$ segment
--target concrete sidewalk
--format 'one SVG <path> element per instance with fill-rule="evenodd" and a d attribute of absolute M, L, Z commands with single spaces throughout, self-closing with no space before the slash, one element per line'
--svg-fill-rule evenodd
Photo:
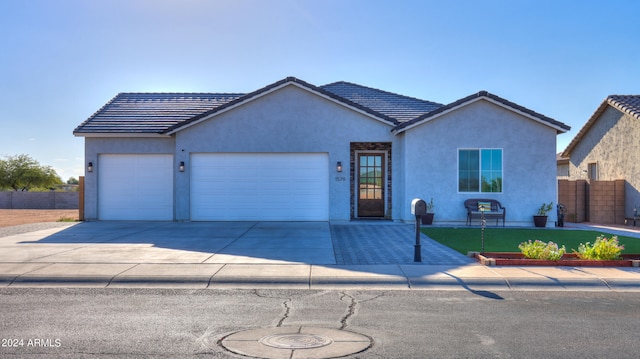
<path fill-rule="evenodd" d="M 333 224 L 322 222 L 199 222 L 184 223 L 170 222 L 87 222 L 80 223 L 0 229 L 0 287 L 65 287 L 226 289 L 237 288 L 430 290 L 464 290 L 473 292 L 514 290 L 607 291 L 640 291 L 640 268 L 564 267 L 486 267 L 422 235 L 423 263 L 413 263 L 413 226 L 386 222 Z"/>

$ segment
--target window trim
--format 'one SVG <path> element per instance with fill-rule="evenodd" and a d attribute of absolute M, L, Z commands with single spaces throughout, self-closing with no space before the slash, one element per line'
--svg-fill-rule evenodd
<path fill-rule="evenodd" d="M 458 194 L 504 194 L 504 148 L 492 147 L 483 148 L 475 147 L 461 147 L 457 149 L 456 168 L 456 188 Z M 482 150 L 500 150 L 501 158 L 502 187 L 500 192 L 482 192 Z M 479 191 L 460 191 L 460 152 L 464 150 L 477 150 L 479 157 L 479 164 L 478 176 Z"/>

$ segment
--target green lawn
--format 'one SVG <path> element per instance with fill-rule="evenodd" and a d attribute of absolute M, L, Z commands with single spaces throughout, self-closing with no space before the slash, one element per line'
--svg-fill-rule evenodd
<path fill-rule="evenodd" d="M 552 241 L 560 246 L 565 245 L 568 253 L 572 253 L 573 249 L 577 249 L 580 243 L 594 242 L 597 236 L 604 234 L 608 237 L 611 235 L 597 231 L 548 229 L 506 228 L 486 228 L 484 234 L 485 252 L 520 252 L 518 245 L 523 242 L 536 239 L 546 242 Z M 481 228 L 457 228 L 423 227 L 421 231 L 431 238 L 465 255 L 470 251 L 481 251 Z M 626 236 L 618 236 L 619 241 L 625 248 L 623 253 L 630 254 L 640 254 L 640 239 Z"/>

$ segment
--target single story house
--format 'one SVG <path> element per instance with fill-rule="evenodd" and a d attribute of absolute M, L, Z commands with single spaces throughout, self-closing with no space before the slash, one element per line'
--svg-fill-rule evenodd
<path fill-rule="evenodd" d="M 630 218 L 636 216 L 640 210 L 640 95 L 610 95 L 599 106 L 572 140 L 562 154 L 563 158 L 568 158 L 568 180 L 605 181 L 624 180 L 624 213 L 619 213 L 618 218 Z M 617 219 L 614 223 L 618 223 L 622 221 Z"/>
<path fill-rule="evenodd" d="M 414 221 L 409 207 L 413 198 L 434 199 L 436 222 L 465 223 L 466 217 L 465 200 L 471 198 L 494 198 L 508 208 L 507 224 L 529 224 L 541 202 L 556 201 L 556 135 L 570 130 L 567 125 L 484 91 L 445 105 L 345 82 L 316 86 L 296 78 L 289 77 L 249 93 L 120 93 L 75 129 L 73 135 L 85 137 L 85 216 L 86 220 L 265 221 L 348 221 L 358 219 L 386 219 L 398 221 Z"/>

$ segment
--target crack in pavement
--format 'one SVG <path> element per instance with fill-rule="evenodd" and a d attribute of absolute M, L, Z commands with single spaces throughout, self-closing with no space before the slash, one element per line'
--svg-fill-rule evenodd
<path fill-rule="evenodd" d="M 340 298 L 341 301 L 344 301 L 345 298 L 349 298 L 350 302 L 348 307 L 347 309 L 347 313 L 341 318 L 340 322 L 341 324 L 340 329 L 343 330 L 348 326 L 348 320 L 355 314 L 358 303 L 354 297 L 350 295 L 346 292 L 341 292 L 342 296 Z"/>
<path fill-rule="evenodd" d="M 277 324 L 276 327 L 281 327 L 286 319 L 288 319 L 292 308 L 292 306 L 290 305 L 292 301 L 291 298 L 289 298 L 282 303 L 282 304 L 285 309 L 285 312 L 282 317 Z"/>
<path fill-rule="evenodd" d="M 340 293 L 341 295 L 340 300 L 344 302 L 344 298 L 349 298 L 349 305 L 347 309 L 347 313 L 341 318 L 340 323 L 341 324 L 340 329 L 343 330 L 349 325 L 349 321 L 355 316 L 361 304 L 370 301 L 375 300 L 386 295 L 383 293 L 379 294 L 367 299 L 360 300 L 356 299 L 356 296 L 349 294 L 345 291 Z"/>
<path fill-rule="evenodd" d="M 276 327 L 283 327 L 288 320 L 298 321 L 292 319 L 295 309 L 300 305 L 305 306 L 305 298 L 309 299 L 323 296 L 332 292 L 330 291 L 324 291 L 308 295 L 297 296 L 295 295 L 288 295 L 284 293 L 265 291 L 255 289 L 251 292 L 259 298 L 280 299 L 280 306 L 283 308 L 281 313 L 274 322 Z M 337 292 L 339 302 L 347 304 L 346 311 L 339 318 L 339 329 L 344 330 L 350 325 L 353 319 L 357 314 L 362 303 L 375 300 L 386 295 L 385 293 L 373 295 L 356 292 L 352 293 L 348 291 Z M 298 300 L 303 301 L 298 305 L 294 305 L 294 300 Z M 358 295 L 365 298 L 358 299 Z"/>
<path fill-rule="evenodd" d="M 285 300 L 281 304 L 284 308 L 284 312 L 278 321 L 275 327 L 283 327 L 284 321 L 288 319 L 290 315 L 293 308 L 292 302 L 293 298 L 289 296 L 290 297 L 284 296 L 272 296 L 262 293 L 257 289 L 253 289 L 253 294 L 260 298 L 283 299 Z"/>

